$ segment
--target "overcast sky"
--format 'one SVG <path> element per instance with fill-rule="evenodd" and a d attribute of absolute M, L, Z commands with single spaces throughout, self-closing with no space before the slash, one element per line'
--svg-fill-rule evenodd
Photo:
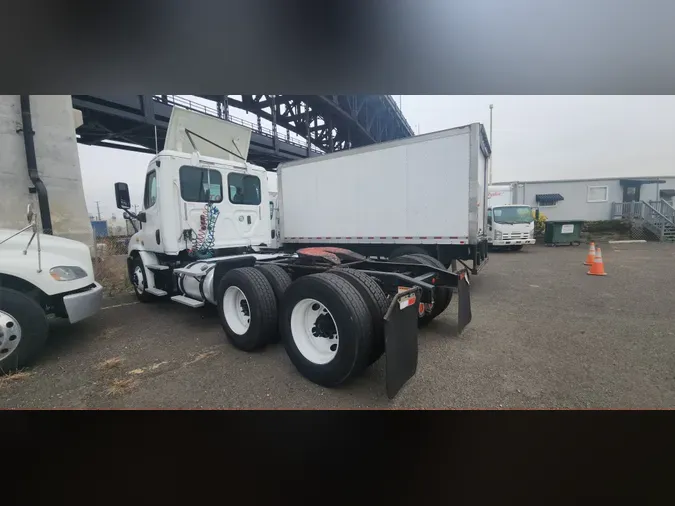
<path fill-rule="evenodd" d="M 481 121 L 489 130 L 489 104 L 493 103 L 493 182 L 532 180 L 604 177 L 657 176 L 675 176 L 675 96 L 428 96 L 403 96 L 401 100 L 402 110 L 415 132 L 425 133 Z M 100 201 L 101 214 L 105 219 L 115 212 L 113 184 L 120 180 L 130 185 L 132 204 L 141 205 L 145 171 L 151 156 L 122 150 L 79 145 L 80 159 L 85 196 L 90 214 L 96 214 L 96 200 Z M 235 110 L 235 115 L 252 122 L 256 116 Z"/>

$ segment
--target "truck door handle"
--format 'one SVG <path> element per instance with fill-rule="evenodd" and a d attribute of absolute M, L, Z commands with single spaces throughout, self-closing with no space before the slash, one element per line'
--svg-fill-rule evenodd
<path fill-rule="evenodd" d="M 247 216 L 247 222 L 250 226 L 251 222 L 251 216 L 249 216 L 251 215 Z"/>

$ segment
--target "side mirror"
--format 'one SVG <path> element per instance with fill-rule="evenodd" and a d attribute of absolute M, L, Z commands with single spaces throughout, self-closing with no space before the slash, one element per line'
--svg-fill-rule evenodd
<path fill-rule="evenodd" d="M 535 219 L 538 220 L 539 220 L 540 216 L 540 212 L 539 209 L 536 209 L 535 212 Z"/>
<path fill-rule="evenodd" d="M 131 208 L 130 199 L 129 189 L 127 183 L 119 182 L 114 185 L 115 190 L 116 204 L 117 208 L 123 210 L 127 210 Z"/>
<path fill-rule="evenodd" d="M 146 220 L 146 215 L 145 211 L 141 211 L 137 216 L 138 221 L 142 223 L 146 223 L 147 219 Z"/>

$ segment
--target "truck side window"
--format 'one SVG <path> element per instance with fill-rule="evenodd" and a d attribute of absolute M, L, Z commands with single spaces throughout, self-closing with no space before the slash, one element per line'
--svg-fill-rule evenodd
<path fill-rule="evenodd" d="M 222 202 L 222 176 L 220 172 L 221 171 L 192 166 L 181 166 L 179 173 L 181 198 L 188 202 L 201 202 L 206 203 L 210 201 L 207 195 L 207 190 L 211 201 Z"/>
<path fill-rule="evenodd" d="M 153 170 L 147 174 L 144 195 L 144 208 L 147 209 L 151 208 L 156 202 L 157 198 L 157 184 L 156 171 Z"/>
<path fill-rule="evenodd" d="M 229 199 L 234 204 L 259 206 L 261 202 L 261 187 L 259 178 L 252 175 L 236 173 L 228 173 Z"/>

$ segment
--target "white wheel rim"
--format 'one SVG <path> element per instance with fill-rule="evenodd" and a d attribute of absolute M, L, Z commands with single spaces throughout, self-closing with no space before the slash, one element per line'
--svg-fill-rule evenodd
<path fill-rule="evenodd" d="M 18 321 L 10 314 L 4 311 L 0 310 L 0 362 L 9 357 L 18 348 L 22 335 L 22 331 Z"/>
<path fill-rule="evenodd" d="M 144 292 L 143 275 L 143 271 L 141 267 L 140 266 L 136 266 L 134 272 L 134 283 L 133 283 L 136 290 L 140 295 Z"/>
<path fill-rule="evenodd" d="M 336 323 L 332 315 L 323 304 L 311 298 L 307 298 L 298 302 L 293 309 L 291 315 L 291 331 L 293 340 L 296 346 L 305 359 L 315 364 L 327 364 L 335 358 L 339 344 L 339 334 Z"/>
<path fill-rule="evenodd" d="M 244 293 L 237 286 L 229 286 L 226 290 L 223 297 L 223 311 L 225 320 L 232 331 L 239 335 L 245 334 L 249 330 L 251 316 L 250 313 L 250 305 Z"/>

